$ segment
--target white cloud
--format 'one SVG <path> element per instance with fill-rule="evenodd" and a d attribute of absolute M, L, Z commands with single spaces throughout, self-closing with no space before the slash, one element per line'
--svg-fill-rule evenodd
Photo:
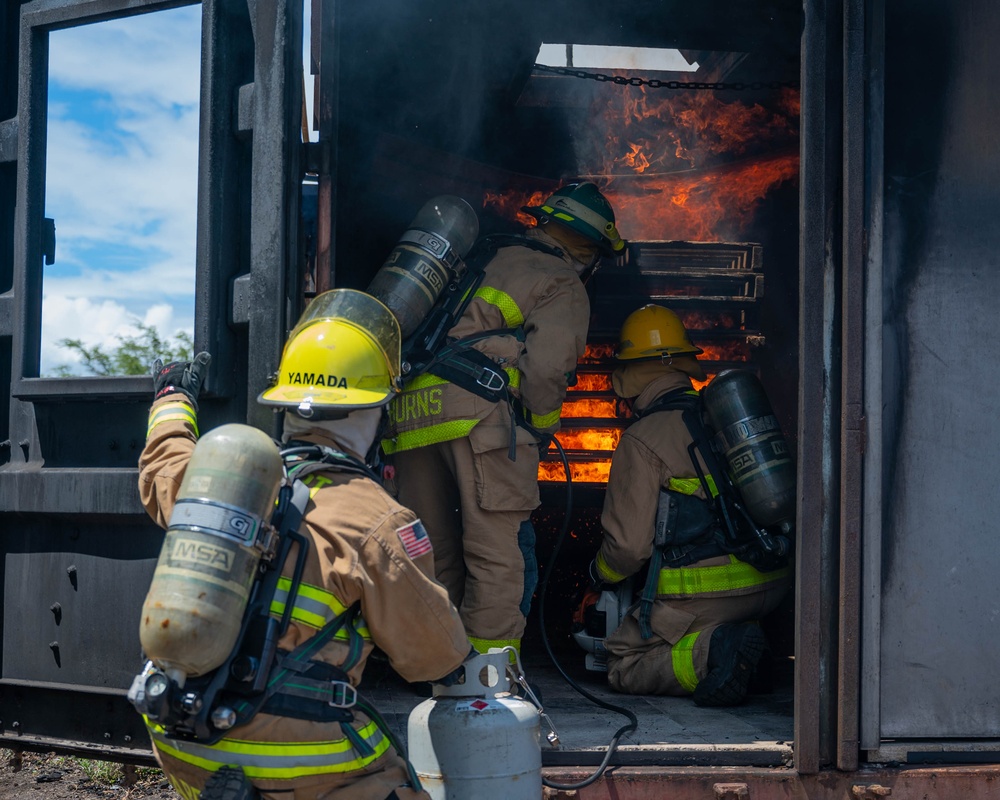
<path fill-rule="evenodd" d="M 58 366 L 65 366 L 73 373 L 82 373 L 81 360 L 74 351 L 61 347 L 57 343 L 64 339 L 78 339 L 88 348 L 99 346 L 106 352 L 114 349 L 124 337 L 137 335 L 139 331 L 138 323 L 157 329 L 163 337 L 172 339 L 178 330 L 192 330 L 193 318 L 180 314 L 171 304 L 159 303 L 148 307 L 140 317 L 132 313 L 124 305 L 108 299 L 94 301 L 83 297 L 72 298 L 57 295 L 46 297 L 45 304 L 49 312 L 43 321 L 42 362 L 42 374 L 50 373 Z"/>
<path fill-rule="evenodd" d="M 200 50 L 200 4 L 184 8 L 143 14 L 55 31 L 50 34 L 49 78 L 71 88 L 90 89 L 109 92 L 122 99 L 138 98 L 165 104 L 197 104 L 199 100 Z"/>
<path fill-rule="evenodd" d="M 178 327 L 192 331 L 195 266 L 200 75 L 200 5 L 140 15 L 50 33 L 50 92 L 46 176 L 46 216 L 56 219 L 56 264 L 45 268 L 42 337 L 42 372 L 75 360 L 54 344 L 61 338 L 76 338 L 91 346 L 113 347 L 120 336 L 137 333 L 136 320 L 155 326 L 165 336 L 174 336 Z"/>
<path fill-rule="evenodd" d="M 55 346 L 61 338 L 81 339 L 88 347 L 114 348 L 121 336 L 137 333 L 136 321 L 153 326 L 165 337 L 173 337 L 178 329 L 193 331 L 200 81 L 200 4 L 50 32 L 49 65 L 50 94 L 46 175 L 46 215 L 56 220 L 56 264 L 45 267 L 42 331 L 42 373 L 76 362 L 71 352 Z M 311 119 L 313 78 L 307 73 L 311 0 L 304 0 L 304 53 L 307 99 Z"/>

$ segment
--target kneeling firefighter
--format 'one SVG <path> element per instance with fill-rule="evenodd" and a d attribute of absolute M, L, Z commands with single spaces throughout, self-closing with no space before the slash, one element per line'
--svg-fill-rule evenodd
<path fill-rule="evenodd" d="M 214 544 L 196 538 L 221 520 L 240 531 L 276 528 L 226 504 L 206 490 L 220 475 L 240 471 L 244 452 L 202 457 L 197 419 L 197 399 L 208 354 L 157 370 L 146 444 L 140 459 L 139 487 L 144 508 L 161 527 L 171 526 L 142 616 L 141 637 L 151 661 L 129 696 L 146 717 L 156 756 L 177 792 L 186 800 L 253 797 L 307 800 L 332 797 L 371 800 L 426 797 L 380 716 L 356 691 L 373 646 L 380 647 L 398 673 L 410 681 L 451 681 L 471 650 L 464 628 L 443 587 L 433 579 L 433 552 L 422 522 L 385 492 L 368 464 L 387 404 L 400 389 L 400 332 L 395 318 L 380 302 L 361 292 L 334 289 L 311 301 L 285 345 L 276 381 L 257 398 L 284 415 L 283 449 L 248 426 L 225 426 L 205 434 L 201 444 L 246 440 L 225 432 L 236 427 L 260 434 L 286 468 L 281 493 L 290 485 L 303 513 L 296 532 L 282 523 L 278 538 L 294 540 L 275 576 L 263 612 L 277 630 L 272 658 L 242 655 L 201 676 L 190 654 L 175 658 L 159 634 L 182 621 L 157 615 L 185 579 L 203 594 L 232 589 L 241 556 L 217 535 Z M 245 482 L 259 481 L 268 468 L 263 456 L 243 470 Z M 212 648 L 217 635 L 203 628 L 203 647 Z M 190 547 L 180 543 L 177 532 L 193 536 Z M 193 650 L 189 637 L 176 648 Z"/>
<path fill-rule="evenodd" d="M 729 706 L 743 701 L 752 674 L 768 645 L 757 621 L 778 606 L 790 584 L 791 527 L 794 520 L 794 469 L 769 407 L 750 421 L 715 419 L 690 381 L 706 378 L 696 356 L 703 351 L 692 345 L 678 316 L 662 306 L 647 305 L 630 314 L 621 328 L 617 357 L 621 364 L 611 376 L 615 393 L 630 401 L 635 421 L 624 433 L 613 457 L 602 516 L 603 540 L 589 571 L 594 589 L 611 589 L 648 567 L 641 596 L 606 640 L 608 681 L 615 690 L 633 694 L 691 695 L 698 706 Z M 756 475 L 769 482 L 765 493 L 749 479 L 737 488 L 730 477 L 734 460 L 726 471 L 710 445 L 706 416 L 727 434 L 767 431 L 765 446 L 743 441 L 742 461 L 757 459 Z M 759 386 L 751 372 L 732 371 L 733 378 Z M 731 383 L 723 372 L 704 391 Z M 757 525 L 747 513 L 749 509 L 768 517 Z M 741 498 L 757 489 L 756 506 Z"/>

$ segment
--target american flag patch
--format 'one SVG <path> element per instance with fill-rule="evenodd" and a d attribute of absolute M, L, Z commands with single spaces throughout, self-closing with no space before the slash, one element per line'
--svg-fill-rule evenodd
<path fill-rule="evenodd" d="M 412 559 L 426 554 L 432 552 L 432 546 L 426 530 L 421 521 L 417 520 L 411 524 L 400 528 L 396 531 L 408 556 Z"/>

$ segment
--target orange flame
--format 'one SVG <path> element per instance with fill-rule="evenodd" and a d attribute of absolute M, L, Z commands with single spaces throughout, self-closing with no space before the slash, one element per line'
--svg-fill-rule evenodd
<path fill-rule="evenodd" d="M 621 429 L 613 428 L 590 428 L 588 429 L 564 429 L 556 433 L 556 438 L 565 449 L 597 451 L 613 451 L 617 446 L 622 434 Z"/>
<path fill-rule="evenodd" d="M 515 220 L 523 225 L 530 227 L 537 224 L 536 218 L 520 210 L 524 206 L 540 206 L 548 197 L 550 193 L 539 191 L 524 191 L 511 190 L 503 192 L 484 191 L 483 208 L 492 207 L 501 218 Z"/>
<path fill-rule="evenodd" d="M 607 483 L 611 464 L 610 460 L 587 462 L 570 462 L 570 474 L 574 482 L 597 483 Z M 539 467 L 538 477 L 541 482 L 565 482 L 565 471 L 561 462 L 542 462 Z"/>
<path fill-rule="evenodd" d="M 600 93 L 591 119 L 604 123 L 594 126 L 596 134 L 590 141 L 581 142 L 580 172 L 598 183 L 615 208 L 618 226 L 627 239 L 717 241 L 739 237 L 749 226 L 758 203 L 773 189 L 797 178 L 799 169 L 798 140 L 799 92 L 784 88 L 770 107 L 738 101 L 725 102 L 712 92 L 661 93 L 632 85 Z M 486 192 L 483 207 L 493 206 L 502 217 L 533 225 L 535 221 L 519 211 L 521 206 L 541 203 L 546 193 L 520 191 L 499 193 Z"/>
<path fill-rule="evenodd" d="M 702 343 L 698 345 L 704 352 L 698 357 L 700 361 L 735 361 L 744 362 L 749 361 L 749 346 L 745 340 L 732 340 L 720 343 L 706 344 Z"/>
<path fill-rule="evenodd" d="M 739 163 L 714 170 L 645 177 L 629 181 L 637 186 L 624 185 L 621 180 L 610 179 L 603 190 L 615 209 L 620 229 L 628 238 L 646 240 L 722 241 L 727 238 L 737 238 L 748 224 L 757 205 L 773 188 L 798 177 L 799 158 L 797 153 L 788 153 L 745 163 Z"/>
<path fill-rule="evenodd" d="M 745 326 L 741 311 L 714 311 L 710 313 L 679 309 L 674 309 L 687 331 L 692 332 L 711 330 L 724 330 L 728 331 L 741 329 Z"/>
<path fill-rule="evenodd" d="M 605 373 L 586 373 L 576 375 L 576 384 L 568 389 L 571 392 L 607 392 L 612 390 L 610 375 Z"/>
<path fill-rule="evenodd" d="M 625 165 L 638 174 L 651 166 L 676 171 L 678 159 L 688 167 L 704 166 L 713 156 L 742 156 L 768 148 L 784 147 L 798 135 L 798 91 L 783 90 L 778 96 L 774 110 L 757 103 L 748 104 L 739 100 L 727 102 L 710 92 L 666 93 L 648 90 L 643 86 L 607 93 L 596 101 L 604 106 L 594 110 L 603 115 L 606 128 L 603 149 L 609 156 L 603 165 L 605 174 L 616 173 L 615 164 Z"/>
<path fill-rule="evenodd" d="M 604 344 L 587 344 L 585 350 L 584 356 L 580 359 L 580 363 L 600 363 L 614 358 L 615 352 L 615 344 L 606 343 Z"/>
<path fill-rule="evenodd" d="M 617 401 L 613 399 L 580 399 L 578 400 L 568 400 L 563 403 L 561 413 L 562 418 L 617 418 Z"/>

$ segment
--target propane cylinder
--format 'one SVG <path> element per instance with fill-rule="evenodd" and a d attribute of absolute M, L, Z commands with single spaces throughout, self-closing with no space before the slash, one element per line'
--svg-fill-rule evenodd
<path fill-rule="evenodd" d="M 754 373 L 744 370 L 727 370 L 718 374 L 702 392 L 709 419 L 716 432 L 716 441 L 726 460 L 729 473 L 740 494 L 751 517 L 761 527 L 779 526 L 786 530 L 794 524 L 795 510 L 795 469 L 788 446 L 762 385 Z"/>
<path fill-rule="evenodd" d="M 433 800 L 538 800 L 542 795 L 540 724 L 539 710 L 532 704 L 512 696 L 506 670 L 508 656 L 506 651 L 473 656 L 464 665 L 465 681 L 449 687 L 434 685 L 434 696 L 414 708 L 408 719 L 408 740 L 409 758 L 424 788 Z"/>
<path fill-rule="evenodd" d="M 140 620 L 140 641 L 147 656 L 182 687 L 186 678 L 203 674 L 221 665 L 234 647 L 262 552 L 261 548 L 283 475 L 282 459 L 274 442 L 260 430 L 243 424 L 227 424 L 202 435 L 187 465 Z"/>
<path fill-rule="evenodd" d="M 478 236 L 479 222 L 475 212 L 465 200 L 457 196 L 443 195 L 431 199 L 421 209 L 403 234 L 366 291 L 387 306 L 398 320 L 403 339 L 412 334 L 428 314 L 448 284 L 464 273 L 464 258 Z"/>

